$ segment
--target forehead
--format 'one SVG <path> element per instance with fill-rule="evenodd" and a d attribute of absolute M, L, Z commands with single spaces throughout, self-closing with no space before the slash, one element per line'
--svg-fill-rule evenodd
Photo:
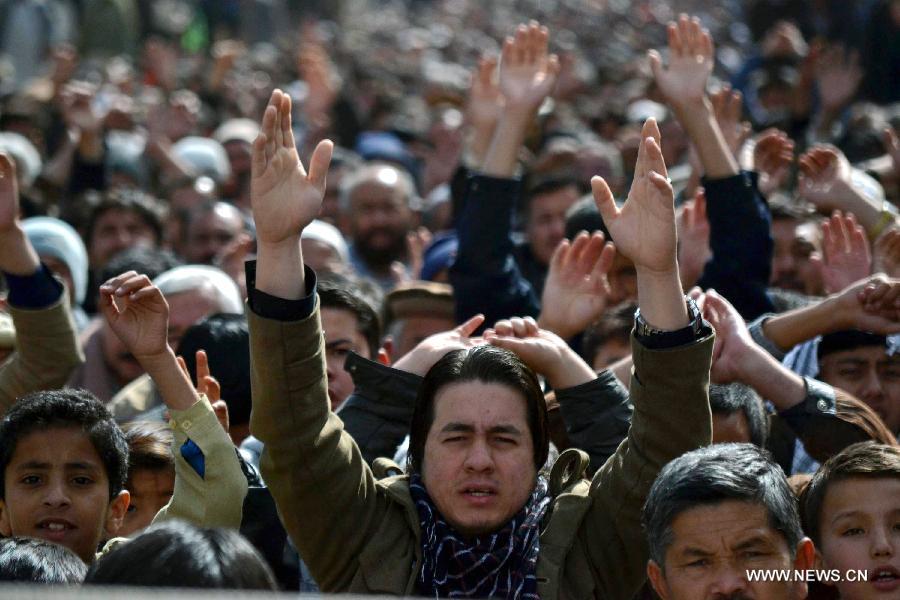
<path fill-rule="evenodd" d="M 672 522 L 672 542 L 668 552 L 673 553 L 685 552 L 690 549 L 702 550 L 711 553 L 729 553 L 737 546 L 756 540 L 787 550 L 787 542 L 782 534 L 771 526 L 766 508 L 759 503 L 736 500 L 726 500 L 718 503 L 693 507 L 678 514 Z"/>
<path fill-rule="evenodd" d="M 848 511 L 852 511 L 856 514 L 862 514 L 874 516 L 890 512 L 900 513 L 900 476 L 880 476 L 878 477 L 851 477 L 833 482 L 828 485 L 823 499 L 820 520 L 823 529 L 828 527 L 833 519 Z"/>
<path fill-rule="evenodd" d="M 522 393 L 509 386 L 497 383 L 487 383 L 479 381 L 468 381 L 443 386 L 436 394 L 434 402 L 434 421 L 432 427 L 435 431 L 447 423 L 461 423 L 473 426 L 477 429 L 488 428 L 498 425 L 515 425 L 523 431 L 527 431 L 527 414 L 525 397 Z"/>
<path fill-rule="evenodd" d="M 64 426 L 62 427 L 51 427 L 31 432 L 19 439 L 7 469 L 13 469 L 25 463 L 33 462 L 59 466 L 69 463 L 89 463 L 95 465 L 102 465 L 102 460 L 94 445 L 87 434 L 79 426 Z"/>
<path fill-rule="evenodd" d="M 358 332 L 359 326 L 359 322 L 357 316 L 351 311 L 344 309 L 322 306 L 320 312 L 323 331 L 326 341 L 333 341 L 337 339 L 348 339 L 355 340 L 357 337 L 362 338 L 362 334 Z"/>
<path fill-rule="evenodd" d="M 384 169 L 360 182 L 353 190 L 351 196 L 352 201 L 368 203 L 379 202 L 399 204 L 403 202 L 402 185 L 399 180 L 397 172 L 391 169 Z"/>
<path fill-rule="evenodd" d="M 95 225 L 96 228 L 107 227 L 119 225 L 122 226 L 133 226 L 134 224 L 143 225 L 145 224 L 142 218 L 136 210 L 125 208 L 115 207 L 106 210 L 97 217 Z"/>
<path fill-rule="evenodd" d="M 889 356 L 884 346 L 874 345 L 872 346 L 862 346 L 828 354 L 821 359 L 821 363 L 823 367 L 841 364 L 852 363 L 858 363 L 875 364 L 879 362 L 900 362 L 900 356 Z"/>
<path fill-rule="evenodd" d="M 555 212 L 565 212 L 573 204 L 578 200 L 580 196 L 578 188 L 573 184 L 549 192 L 541 193 L 532 196 L 529 201 L 529 209 L 532 214 Z"/>
<path fill-rule="evenodd" d="M 817 245 L 820 239 L 821 231 L 818 224 L 812 221 L 787 218 L 780 218 L 772 220 L 772 232 L 776 243 L 780 242 L 789 244 L 797 240 L 805 241 Z"/>

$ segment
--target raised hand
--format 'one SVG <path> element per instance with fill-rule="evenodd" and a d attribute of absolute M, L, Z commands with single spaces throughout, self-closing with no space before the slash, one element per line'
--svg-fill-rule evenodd
<path fill-rule="evenodd" d="M 823 224 L 823 278 L 827 294 L 835 293 L 855 282 L 868 276 L 871 271 L 871 258 L 868 241 L 862 227 L 858 225 L 852 213 L 843 214 L 839 211 L 835 211 L 830 219 Z"/>
<path fill-rule="evenodd" d="M 732 90 L 730 86 L 726 85 L 710 95 L 714 113 L 725 140 L 732 153 L 737 156 L 742 146 L 752 131 L 750 123 L 741 119 L 742 115 L 742 94 L 738 91 Z"/>
<path fill-rule="evenodd" d="M 274 246 L 290 243 L 298 243 L 301 230 L 314 219 L 320 210 L 325 188 L 325 181 L 334 144 L 327 140 L 320 142 L 313 153 L 308 174 L 301 163 L 295 144 L 291 123 L 291 101 L 289 96 L 276 89 L 272 94 L 263 118 L 261 131 L 253 146 L 251 190 L 251 202 L 259 244 Z"/>
<path fill-rule="evenodd" d="M 615 249 L 612 243 L 606 243 L 602 233 L 596 232 L 591 236 L 582 231 L 571 243 L 565 239 L 557 246 L 551 259 L 542 297 L 542 309 L 538 322 L 541 328 L 567 339 L 584 330 L 601 316 L 606 306 L 610 288 L 607 276 L 615 257 Z"/>
<path fill-rule="evenodd" d="M 873 252 L 873 272 L 878 273 L 883 273 L 890 277 L 896 278 L 900 277 L 900 230 L 894 228 L 890 228 L 875 241 Z"/>
<path fill-rule="evenodd" d="M 705 98 L 708 79 L 713 70 L 715 59 L 712 39 L 708 31 L 702 28 L 699 19 L 682 14 L 677 23 L 670 23 L 668 27 L 669 59 L 668 68 L 663 68 L 661 55 L 655 49 L 649 52 L 650 65 L 657 85 L 669 103 L 678 106 L 699 102 Z"/>
<path fill-rule="evenodd" d="M 849 51 L 840 46 L 833 46 L 824 51 L 819 58 L 816 68 L 816 80 L 823 111 L 830 113 L 836 113 L 853 100 L 864 74 L 859 62 L 858 52 L 854 50 Z"/>
<path fill-rule="evenodd" d="M 660 134 L 655 119 L 650 118 L 645 122 L 642 132 L 642 141 L 638 155 L 633 183 L 624 206 L 620 209 L 616 205 L 610 189 L 602 177 L 596 176 L 591 181 L 595 202 L 618 250 L 635 264 L 638 271 L 644 270 L 651 273 L 672 272 L 676 267 L 676 235 L 673 188 L 668 180 L 667 170 L 660 148 Z"/>
<path fill-rule="evenodd" d="M 93 102 L 96 91 L 96 87 L 84 82 L 74 82 L 67 85 L 62 92 L 63 108 L 63 119 L 69 127 L 77 129 L 81 132 L 95 133 L 102 130 L 104 115 L 99 115 L 94 111 Z"/>
<path fill-rule="evenodd" d="M 133 271 L 129 271 L 111 279 L 100 286 L 100 310 L 110 326 L 131 354 L 140 361 L 151 360 L 170 352 L 167 338 L 169 307 L 161 291 L 151 283 L 150 279 Z"/>
<path fill-rule="evenodd" d="M 534 371 L 545 376 L 550 384 L 556 389 L 561 389 L 580 385 L 596 378 L 596 373 L 568 345 L 565 341 L 555 334 L 539 327 L 531 317 L 519 318 L 500 320 L 494 327 L 485 331 L 484 338 L 490 344 L 513 352 Z"/>
<path fill-rule="evenodd" d="M 557 56 L 548 54 L 548 44 L 549 36 L 547 28 L 541 26 L 533 20 L 529 25 L 520 25 L 517 29 L 514 37 L 508 37 L 503 44 L 499 78 L 499 87 L 505 99 L 507 109 L 523 109 L 536 112 L 543 100 L 553 92 L 559 70 L 559 62 Z"/>
<path fill-rule="evenodd" d="M 706 198 L 704 189 L 699 187 L 694 199 L 685 203 L 678 216 L 677 226 L 678 238 L 678 261 L 682 284 L 682 288 L 686 290 L 692 287 L 701 277 L 706 264 L 713 256 L 709 245 L 710 235 L 710 227 L 706 214 Z"/>
<path fill-rule="evenodd" d="M 851 168 L 848 160 L 841 151 L 831 145 L 816 145 L 801 156 L 799 160 L 800 176 L 798 189 L 801 196 L 821 209 L 830 210 L 843 208 L 839 204 L 840 198 L 851 186 Z"/>
<path fill-rule="evenodd" d="M 204 350 L 198 350 L 195 355 L 196 373 L 196 391 L 200 394 L 205 395 L 212 407 L 220 424 L 227 434 L 230 429 L 229 414 L 227 404 L 221 398 L 221 386 L 217 379 L 211 375 L 208 362 L 208 358 Z M 178 355 L 177 360 L 179 366 L 186 377 L 190 380 L 190 372 L 184 359 Z"/>
<path fill-rule="evenodd" d="M 470 125 L 474 128 L 492 132 L 498 121 L 503 110 L 504 100 L 498 83 L 496 74 L 498 62 L 497 58 L 492 56 L 484 56 L 480 60 L 472 75 L 472 79 L 466 106 L 466 117 Z"/>
<path fill-rule="evenodd" d="M 476 315 L 454 329 L 429 336 L 404 356 L 394 363 L 393 368 L 419 375 L 424 376 L 433 365 L 445 355 L 451 351 L 470 348 L 485 343 L 483 339 L 471 337 L 484 321 L 484 315 Z"/>
<path fill-rule="evenodd" d="M 711 371 L 711 380 L 716 383 L 729 383 L 742 380 L 742 365 L 748 350 L 756 347 L 743 319 L 734 307 L 714 290 L 710 289 L 702 297 L 702 310 L 704 318 L 711 324 L 716 334 Z"/>
<path fill-rule="evenodd" d="M 18 187 L 17 171 L 15 163 L 11 156 L 5 152 L 0 152 L 0 235 L 18 227 L 19 211 L 20 207 Z"/>
<path fill-rule="evenodd" d="M 760 191 L 764 196 L 768 196 L 782 187 L 790 172 L 790 167 L 793 162 L 794 142 L 784 132 L 777 129 L 768 129 L 761 134 L 757 140 L 753 150 L 753 163 L 750 169 L 757 171 L 759 175 L 758 185 Z"/>

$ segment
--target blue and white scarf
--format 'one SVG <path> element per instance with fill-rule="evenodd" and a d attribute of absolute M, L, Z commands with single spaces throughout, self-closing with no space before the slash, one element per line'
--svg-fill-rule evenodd
<path fill-rule="evenodd" d="M 418 593 L 428 597 L 470 597 L 483 598 L 538 599 L 536 573 L 536 567 L 539 554 L 540 524 L 551 503 L 546 478 L 539 477 L 535 489 L 526 505 L 503 527 L 495 532 L 466 539 L 449 525 L 435 507 L 418 474 L 413 474 L 410 481 L 410 491 L 417 508 L 421 528 L 422 564 L 417 579 Z"/>

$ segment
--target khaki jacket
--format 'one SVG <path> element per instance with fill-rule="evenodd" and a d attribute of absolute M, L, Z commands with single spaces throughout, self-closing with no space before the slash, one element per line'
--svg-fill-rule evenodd
<path fill-rule="evenodd" d="M 35 310 L 18 309 L 12 306 L 8 306 L 16 331 L 16 352 L 0 366 L 0 416 L 6 413 L 19 397 L 34 391 L 58 389 L 63 386 L 73 370 L 85 360 L 78 342 L 67 294 L 63 293 L 57 302 L 46 308 Z"/>
<path fill-rule="evenodd" d="M 275 499 L 284 525 L 323 592 L 338 592 L 413 595 L 420 561 L 419 524 L 405 475 L 377 480 L 337 415 L 329 410 L 323 340 L 318 309 L 310 317 L 293 323 L 266 319 L 249 311 L 253 395 L 252 432 L 266 445 L 261 460 L 262 473 Z M 641 508 L 658 471 L 671 459 L 711 442 L 711 419 L 707 393 L 713 339 L 711 335 L 701 341 L 675 349 L 652 351 L 633 341 L 634 369 L 630 391 L 636 409 L 627 439 L 590 481 L 579 479 L 589 461 L 583 452 L 564 452 L 551 474 L 551 490 L 556 496 L 544 522 L 537 570 L 539 595 L 544 599 L 593 597 L 629 600 L 644 581 L 648 554 L 640 523 Z M 576 477 L 564 477 L 564 466 L 571 466 Z"/>

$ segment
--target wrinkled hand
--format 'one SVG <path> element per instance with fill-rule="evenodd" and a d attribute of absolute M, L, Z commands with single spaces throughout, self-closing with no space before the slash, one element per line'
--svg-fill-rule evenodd
<path fill-rule="evenodd" d="M 734 307 L 723 297 L 711 288 L 704 296 L 702 303 L 702 310 L 704 318 L 711 324 L 716 334 L 711 371 L 711 380 L 716 383 L 721 383 L 725 384 L 742 380 L 743 373 L 741 368 L 747 352 L 756 347 L 743 319 Z"/>
<path fill-rule="evenodd" d="M 900 277 L 900 230 L 894 228 L 890 228 L 875 241 L 873 252 L 873 267 L 872 269 L 874 273 L 883 273 L 890 277 Z"/>
<path fill-rule="evenodd" d="M 729 85 L 725 85 L 718 91 L 710 95 L 710 98 L 715 116 L 727 144 L 733 155 L 737 156 L 742 146 L 752 132 L 752 128 L 750 122 L 741 120 L 743 107 L 742 100 L 742 95 L 739 91 L 733 90 Z"/>
<path fill-rule="evenodd" d="M 753 163 L 751 170 L 757 171 L 759 175 L 758 183 L 760 192 L 767 197 L 782 187 L 790 173 L 790 169 L 794 159 L 794 142 L 784 132 L 777 129 L 768 129 L 761 134 L 757 140 L 753 152 Z"/>
<path fill-rule="evenodd" d="M 691 19 L 682 13 L 677 23 L 668 24 L 669 62 L 668 68 L 663 68 L 661 55 L 655 50 L 651 50 L 648 55 L 652 72 L 657 85 L 669 103 L 676 107 L 701 102 L 705 96 L 708 79 L 713 70 L 715 59 L 712 39 L 708 31 L 702 28 L 699 19 L 695 17 Z"/>
<path fill-rule="evenodd" d="M 519 108 L 530 111 L 536 111 L 544 100 L 553 91 L 559 71 L 559 62 L 557 56 L 548 54 L 548 29 L 533 21 L 528 25 L 520 25 L 517 29 L 514 37 L 508 37 L 503 44 L 499 76 L 499 87 L 505 99 L 507 109 Z"/>
<path fill-rule="evenodd" d="M 473 338 L 472 334 L 484 323 L 484 315 L 477 315 L 452 330 L 432 335 L 424 340 L 404 356 L 394 363 L 393 367 L 400 370 L 423 376 L 445 355 L 451 351 L 469 348 L 486 343 L 482 338 Z"/>
<path fill-rule="evenodd" d="M 800 174 L 798 189 L 801 196 L 821 209 L 826 210 L 840 209 L 840 198 L 851 186 L 851 170 L 849 162 L 843 153 L 835 147 L 828 145 L 816 145 L 801 156 L 799 160 Z"/>
<path fill-rule="evenodd" d="M 147 276 L 130 271 L 111 279 L 100 286 L 100 310 L 110 326 L 131 354 L 140 360 L 159 356 L 169 351 L 167 335 L 169 310 L 168 304 L 159 288 L 153 285 Z"/>
<path fill-rule="evenodd" d="M 18 227 L 19 207 L 20 207 L 16 164 L 13 158 L 5 152 L 0 152 L 0 235 Z"/>
<path fill-rule="evenodd" d="M 479 61 L 478 65 L 473 73 L 466 108 L 466 118 L 470 125 L 477 129 L 492 131 L 498 122 L 504 106 L 504 100 L 496 76 L 498 61 L 496 57 L 490 56 L 484 56 Z"/>
<path fill-rule="evenodd" d="M 319 213 L 325 190 L 325 182 L 334 144 L 329 139 L 319 143 L 312 155 L 308 174 L 301 163 L 295 144 L 291 123 L 291 102 L 289 96 L 276 89 L 272 94 L 264 115 L 260 133 L 253 145 L 251 191 L 251 203 L 259 244 L 278 245 L 285 243 L 297 243 L 301 232 Z"/>
<path fill-rule="evenodd" d="M 706 198 L 704 188 L 698 188 L 695 198 L 683 205 L 677 221 L 678 242 L 678 256 L 679 272 L 681 276 L 683 289 L 687 290 L 693 286 L 701 277 L 706 264 L 712 257 L 712 252 L 710 248 L 710 228 L 706 213 Z"/>
<path fill-rule="evenodd" d="M 573 387 L 594 379 L 596 374 L 568 345 L 565 341 L 555 334 L 539 327 L 531 317 L 515 318 L 498 321 L 493 328 L 485 330 L 484 338 L 490 344 L 513 352 L 534 371 L 545 376 L 550 384 L 556 389 Z"/>
<path fill-rule="evenodd" d="M 540 327 L 567 339 L 584 330 L 601 316 L 606 306 L 610 288 L 607 276 L 615 257 L 615 249 L 612 243 L 606 243 L 602 233 L 596 231 L 591 237 L 585 232 L 580 232 L 571 244 L 568 240 L 562 240 L 555 250 L 551 259 L 542 297 L 542 308 L 539 320 Z"/>
<path fill-rule="evenodd" d="M 863 77 L 864 73 L 859 63 L 859 54 L 856 50 L 849 51 L 840 46 L 833 46 L 824 51 L 820 56 L 816 69 L 816 77 L 822 109 L 827 112 L 838 112 L 853 99 Z"/>
<path fill-rule="evenodd" d="M 660 134 L 655 119 L 650 118 L 645 122 L 642 132 L 642 141 L 638 154 L 633 183 L 625 203 L 621 209 L 617 207 L 607 183 L 599 175 L 592 178 L 591 182 L 594 199 L 611 236 L 616 242 L 617 250 L 633 262 L 638 271 L 643 269 L 652 273 L 667 273 L 676 268 L 676 237 L 674 195 L 660 147 Z"/>
<path fill-rule="evenodd" d="M 829 294 L 838 292 L 853 283 L 868 276 L 871 272 L 871 259 L 868 241 L 864 230 L 857 223 L 852 213 L 843 214 L 839 211 L 835 211 L 830 220 L 823 223 L 823 255 L 824 263 L 822 272 L 826 290 Z"/>

